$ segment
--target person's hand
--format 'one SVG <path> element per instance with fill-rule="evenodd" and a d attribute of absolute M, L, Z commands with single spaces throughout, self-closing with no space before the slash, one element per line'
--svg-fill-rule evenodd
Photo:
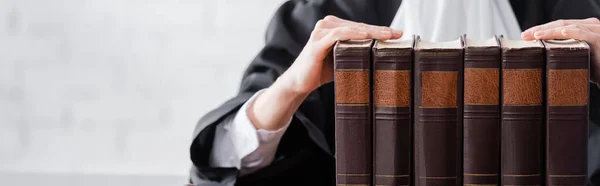
<path fill-rule="evenodd" d="M 257 129 L 274 130 L 281 129 L 292 116 L 309 93 L 326 83 L 333 81 L 333 64 L 329 54 L 336 41 L 341 40 L 380 39 L 381 40 L 396 39 L 402 37 L 402 32 L 388 27 L 374 26 L 341 19 L 334 16 L 328 16 L 323 19 L 318 21 L 315 26 L 306 45 L 294 62 L 274 83 L 261 94 L 257 96 L 255 102 L 248 107 L 247 114 L 249 119 Z"/>
<path fill-rule="evenodd" d="M 341 40 L 380 39 L 379 40 L 397 39 L 402 36 L 402 32 L 398 30 L 394 30 L 388 27 L 367 25 L 363 23 L 359 23 L 338 18 L 334 16 L 328 16 L 317 22 L 306 45 L 295 61 L 287 71 L 280 77 L 278 81 L 284 81 L 279 83 L 285 84 L 286 88 L 298 93 L 307 94 L 314 90 L 320 86 L 333 80 L 333 67 L 332 60 L 328 55 L 336 41 Z"/>
<path fill-rule="evenodd" d="M 538 40 L 561 39 L 575 39 L 585 41 L 589 44 L 592 55 L 591 66 L 592 81 L 597 83 L 600 79 L 600 21 L 596 18 L 587 18 L 589 19 L 575 20 L 558 20 L 546 24 L 533 27 L 523 32 L 521 37 L 525 40 L 532 40 L 536 39 Z"/>

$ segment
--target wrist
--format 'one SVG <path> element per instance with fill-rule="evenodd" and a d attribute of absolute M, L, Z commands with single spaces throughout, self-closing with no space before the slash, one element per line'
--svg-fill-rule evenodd
<path fill-rule="evenodd" d="M 270 87 L 266 89 L 257 96 L 253 103 L 250 103 L 249 107 L 246 111 L 249 119 L 257 129 L 261 129 L 269 131 L 273 131 L 278 130 L 286 125 L 300 105 L 309 94 L 296 91 L 292 86 L 282 80 L 278 79 Z"/>
<path fill-rule="evenodd" d="M 310 92 L 312 92 L 312 90 L 308 90 L 304 87 L 300 85 L 297 81 L 292 78 L 291 78 L 289 74 L 284 73 L 278 78 L 277 79 L 269 88 L 274 90 L 275 91 L 290 97 L 295 98 L 303 98 L 307 97 Z"/>

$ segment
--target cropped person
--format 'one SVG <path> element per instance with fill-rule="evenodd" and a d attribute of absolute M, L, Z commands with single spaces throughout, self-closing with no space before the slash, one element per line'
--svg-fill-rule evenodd
<path fill-rule="evenodd" d="M 334 43 L 339 40 L 360 39 L 373 39 L 386 40 L 416 34 L 427 40 L 440 41 L 455 39 L 464 33 L 471 38 L 486 39 L 495 34 L 502 34 L 511 39 L 535 39 L 572 38 L 587 41 L 590 45 L 593 53 L 600 54 L 600 3 L 595 0 L 460 0 L 453 1 L 433 0 L 294 0 L 286 2 L 277 10 L 268 27 L 265 45 L 245 71 L 238 94 L 201 118 L 195 130 L 189 153 L 193 164 L 190 174 L 190 182 L 199 185 L 335 185 L 334 132 L 334 94 L 332 81 L 333 73 L 331 60 L 328 56 Z M 590 95 L 589 178 L 590 185 L 600 186 L 600 89 L 592 83 Z M 591 65 L 593 82 L 600 80 L 600 55 L 594 55 Z"/>

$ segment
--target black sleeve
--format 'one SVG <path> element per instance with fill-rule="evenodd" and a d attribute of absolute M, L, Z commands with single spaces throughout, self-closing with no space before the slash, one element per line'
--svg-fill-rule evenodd
<path fill-rule="evenodd" d="M 575 1 L 569 0 L 547 0 L 545 6 L 546 21 L 548 22 L 561 19 L 583 19 L 593 17 L 600 18 L 600 4 L 598 0 L 579 0 Z"/>
<path fill-rule="evenodd" d="M 588 170 L 589 186 L 600 186 L 600 109 L 600 90 L 598 86 L 594 84 L 590 84 L 590 109 L 589 107 L 590 120 L 588 146 Z M 561 19 L 582 19 L 595 17 L 596 18 L 600 18 L 600 4 L 598 0 L 579 0 L 575 1 L 569 0 L 550 0 L 552 1 L 547 1 L 545 14 L 548 22 Z"/>
<path fill-rule="evenodd" d="M 197 184 L 217 184 L 237 179 L 238 171 L 235 167 L 210 167 L 208 162 L 217 126 L 230 121 L 232 117 L 247 100 L 259 90 L 269 87 L 292 63 L 304 47 L 316 22 L 328 14 L 332 14 L 345 17 L 342 12 L 335 3 L 323 0 L 307 1 L 297 1 L 284 2 L 276 12 L 269 25 L 266 34 L 266 44 L 246 69 L 238 94 L 201 118 L 197 124 L 194 133 L 194 137 L 190 147 L 190 157 L 193 163 L 190 174 L 190 182 Z M 304 125 L 319 119 L 302 114 L 315 105 L 321 99 L 318 94 L 313 92 L 309 96 L 294 115 L 291 126 L 297 123 Z"/>

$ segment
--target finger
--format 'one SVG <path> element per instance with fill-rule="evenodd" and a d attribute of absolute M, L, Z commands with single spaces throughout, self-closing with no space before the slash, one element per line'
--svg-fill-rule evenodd
<path fill-rule="evenodd" d="M 372 37 L 380 37 L 382 36 L 377 34 L 384 34 L 384 37 L 386 33 L 378 32 L 377 31 L 379 30 L 365 27 L 353 26 L 339 26 L 341 27 L 337 27 L 329 28 L 325 29 L 313 30 L 313 36 L 310 37 L 312 37 L 317 41 L 328 35 L 333 32 L 339 32 L 333 34 L 340 34 L 345 32 L 347 30 L 341 29 L 344 28 L 348 28 L 352 30 L 354 32 L 362 32 L 367 33 L 365 37 L 360 39 L 366 39 Z"/>
<path fill-rule="evenodd" d="M 362 23 L 359 23 L 355 24 L 346 24 L 349 26 L 355 26 L 361 28 L 365 28 L 371 34 L 372 38 L 373 39 L 396 39 L 400 38 L 403 34 L 404 33 L 400 30 L 392 29 L 390 27 L 369 25 Z M 387 32 L 391 32 L 391 37 L 387 38 Z M 374 32 L 376 32 L 381 33 L 379 34 L 374 34 Z M 378 37 L 383 35 L 381 35 L 381 34 L 384 34 L 382 38 Z"/>
<path fill-rule="evenodd" d="M 335 22 L 342 23 L 353 23 L 355 24 L 358 23 L 353 21 L 342 19 L 332 15 L 329 15 L 325 17 L 324 20 Z"/>
<path fill-rule="evenodd" d="M 355 31 L 362 32 L 366 32 L 368 35 L 364 38 L 359 38 L 362 39 L 376 39 L 383 40 L 394 39 L 394 36 L 399 37 L 403 34 L 402 33 L 401 31 L 395 31 L 392 29 L 388 27 L 375 26 L 363 24 L 361 24 L 366 26 L 363 26 L 359 25 L 351 26 L 345 26 L 350 28 Z M 336 29 L 331 29 L 332 32 Z"/>
<path fill-rule="evenodd" d="M 384 40 L 393 39 L 395 34 L 397 34 L 394 30 L 388 27 L 372 26 L 370 25 L 365 28 L 359 27 L 358 28 L 359 30 L 363 30 L 363 29 L 368 33 L 368 37 L 367 38 L 371 39 L 375 39 Z"/>
<path fill-rule="evenodd" d="M 561 31 L 563 35 L 567 38 L 581 40 L 585 41 L 591 45 L 595 45 L 598 41 L 599 35 L 587 29 L 573 28 L 566 28 Z"/>
<path fill-rule="evenodd" d="M 590 19 L 586 19 L 580 20 L 582 19 L 576 20 L 558 20 L 554 21 L 541 25 L 535 26 L 524 31 L 521 35 L 524 40 L 531 40 L 535 39 L 534 33 L 538 31 L 545 30 L 553 29 L 554 28 L 567 26 L 573 24 L 596 24 L 600 23 L 597 18 L 588 18 Z"/>
<path fill-rule="evenodd" d="M 538 31 L 553 29 L 553 28 L 566 26 L 574 24 L 599 24 L 600 22 L 597 18 L 589 18 L 587 19 L 582 19 L 562 20 L 557 20 L 552 22 L 537 26 L 528 29 L 522 33 L 522 38 L 525 40 L 531 40 L 535 39 L 534 33 Z"/>
<path fill-rule="evenodd" d="M 380 26 L 376 26 L 363 23 L 360 23 L 352 21 L 339 18 L 335 16 L 329 15 L 322 20 L 329 21 L 330 23 L 333 27 L 348 26 L 355 27 L 353 26 L 362 27 L 369 29 L 379 30 L 383 29 L 388 30 L 391 28 L 388 27 Z M 392 39 L 397 39 L 401 37 L 403 33 L 401 30 L 399 30 L 391 29 L 391 30 L 392 34 Z"/>
<path fill-rule="evenodd" d="M 315 25 L 314 29 L 324 29 L 338 27 L 339 25 L 340 24 L 332 21 L 331 21 L 323 19 L 322 19 L 318 21 L 317 22 Z"/>
<path fill-rule="evenodd" d="M 600 33 L 600 24 L 580 24 L 578 25 L 582 26 L 595 33 Z"/>
<path fill-rule="evenodd" d="M 330 15 L 320 20 L 316 23 L 315 28 L 332 28 L 344 26 L 357 26 L 364 27 L 371 26 L 366 24 L 342 19 L 331 15 Z"/>
<path fill-rule="evenodd" d="M 333 66 L 333 52 L 329 51 L 328 50 L 328 54 L 323 61 L 323 67 L 322 74 L 320 82 L 321 82 L 321 85 L 331 82 L 334 78 Z"/>
<path fill-rule="evenodd" d="M 358 29 L 368 30 L 369 29 L 384 29 L 384 27 L 379 27 L 362 23 L 350 22 L 352 21 L 340 22 L 334 21 L 331 19 L 323 19 L 318 21 L 315 25 L 315 30 L 318 29 L 324 30 L 333 29 L 339 27 L 355 27 Z"/>
<path fill-rule="evenodd" d="M 394 29 L 392 29 L 392 37 L 389 39 L 398 39 L 402 37 L 403 35 L 403 31 Z"/>
<path fill-rule="evenodd" d="M 598 20 L 594 18 L 590 18 L 588 19 L 578 19 L 562 20 L 558 20 L 550 22 L 545 24 L 532 27 L 523 32 L 524 35 L 528 35 L 533 37 L 533 34 L 537 31 L 552 29 L 554 28 L 566 26 L 574 24 L 593 24 L 598 23 Z"/>
<path fill-rule="evenodd" d="M 360 27 L 352 27 L 344 26 L 342 27 L 338 27 L 323 29 L 316 29 L 311 33 L 311 37 L 310 40 L 318 42 L 319 41 L 330 34 L 330 33 L 335 32 L 335 34 L 345 34 L 348 30 L 345 29 L 349 29 L 353 31 L 351 32 L 360 32 L 360 34 L 364 33 L 365 37 L 364 39 L 369 38 L 369 29 Z"/>
<path fill-rule="evenodd" d="M 319 29 L 314 30 L 311 36 L 311 40 L 317 43 L 316 51 L 322 51 L 328 49 L 338 40 L 350 40 L 373 39 L 384 40 L 401 38 L 402 32 L 398 30 L 395 31 L 388 27 L 383 27 L 371 26 L 367 25 L 367 26 L 340 27 L 328 29 Z"/>
<path fill-rule="evenodd" d="M 553 21 L 548 23 L 532 27 L 524 31 L 521 35 L 521 37 L 525 40 L 534 40 L 535 38 L 535 32 L 537 32 L 543 30 L 548 30 L 558 27 L 566 26 L 569 21 L 565 20 L 556 20 L 558 21 Z"/>
<path fill-rule="evenodd" d="M 318 51 L 325 51 L 331 48 L 331 47 L 336 41 L 341 40 L 357 40 L 366 39 L 369 37 L 369 33 L 365 31 L 351 27 L 340 27 L 333 29 L 326 35 L 320 40 L 315 43 L 315 49 Z"/>
<path fill-rule="evenodd" d="M 389 27 L 382 26 L 378 26 L 370 25 L 362 23 L 357 23 L 359 24 L 344 24 L 347 26 L 355 27 L 358 29 L 364 30 L 368 32 L 371 39 L 379 39 L 383 40 L 392 39 L 396 39 L 400 38 L 403 34 L 404 33 L 400 30 L 393 29 Z"/>
<path fill-rule="evenodd" d="M 322 19 L 316 23 L 314 28 L 312 32 L 311 33 L 310 40 L 316 41 L 320 40 L 323 36 L 327 35 L 333 28 L 340 27 L 341 25 L 340 23 L 334 22 L 330 20 Z"/>
<path fill-rule="evenodd" d="M 568 39 L 568 37 L 567 37 L 562 34 L 562 30 L 567 29 L 585 29 L 591 31 L 591 32 L 600 33 L 600 24 L 572 24 L 572 25 L 545 30 L 538 31 L 534 33 L 534 39 L 542 40 L 555 39 Z"/>
<path fill-rule="evenodd" d="M 537 31 L 534 34 L 534 39 L 541 40 L 560 39 L 570 39 L 564 35 L 563 34 L 563 30 L 568 29 L 586 29 L 581 26 L 577 25 L 570 25 L 568 26 L 558 27 L 550 29 Z"/>

